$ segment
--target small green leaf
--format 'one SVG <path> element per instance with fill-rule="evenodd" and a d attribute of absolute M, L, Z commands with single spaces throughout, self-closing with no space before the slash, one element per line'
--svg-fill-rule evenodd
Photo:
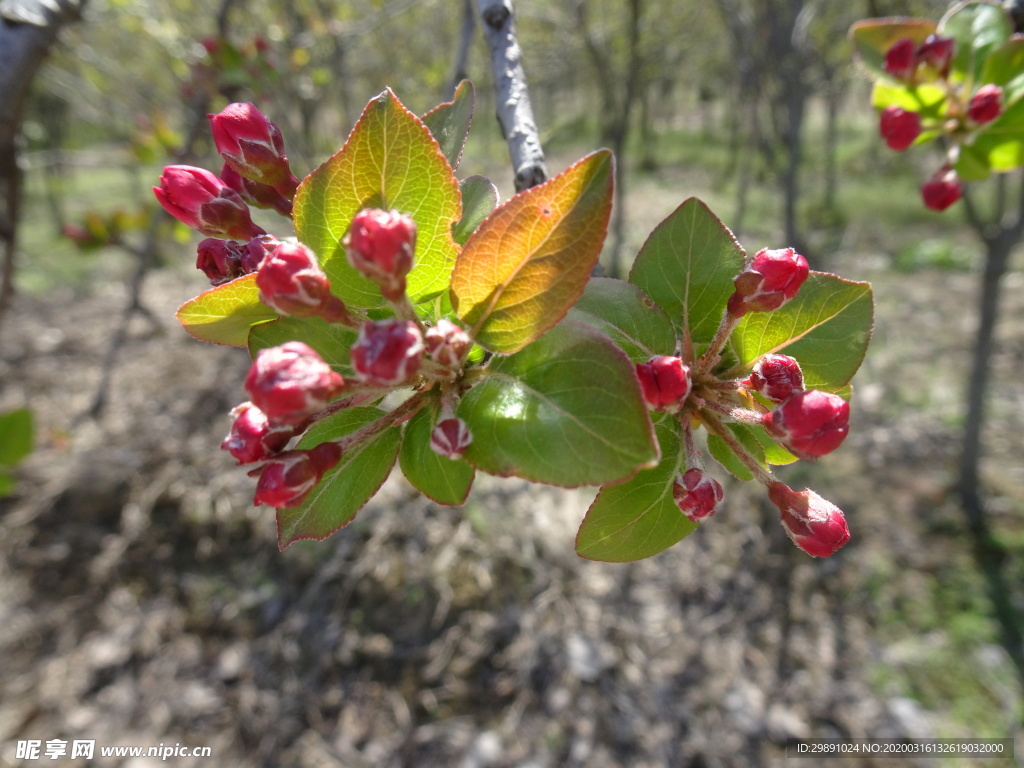
<path fill-rule="evenodd" d="M 430 437 L 437 420 L 439 407 L 436 402 L 431 406 L 425 407 L 410 419 L 405 426 L 399 461 L 402 471 L 411 484 L 427 497 L 440 504 L 451 506 L 459 506 L 465 502 L 475 477 L 475 469 L 463 460 L 453 460 L 440 456 L 430 448 Z"/>
<path fill-rule="evenodd" d="M 357 332 L 349 328 L 326 322 L 318 318 L 304 318 L 282 317 L 276 320 L 253 327 L 250 332 L 248 345 L 250 356 L 254 359 L 261 349 L 278 346 L 290 341 L 301 341 L 316 351 L 325 362 L 343 376 L 351 376 L 353 372 L 350 363 L 349 352 L 357 337 Z"/>
<path fill-rule="evenodd" d="M 677 476 L 685 469 L 684 453 L 680 449 L 677 421 L 666 419 L 656 427 L 663 459 L 657 467 L 641 471 L 631 480 L 622 484 L 603 487 L 584 518 L 576 538 L 576 553 L 584 558 L 609 562 L 629 562 L 653 556 L 672 546 L 696 529 L 697 525 L 682 514 L 674 501 L 673 486 Z"/>
<path fill-rule="evenodd" d="M 471 81 L 463 80 L 457 87 L 452 101 L 443 103 L 422 116 L 422 120 L 438 143 L 442 152 L 453 170 L 458 168 L 471 125 L 475 101 L 475 91 Z"/>
<path fill-rule="evenodd" d="M 464 396 L 457 414 L 466 421 L 474 438 L 466 453 L 466 459 L 480 470 L 503 476 L 514 475 L 534 481 L 569 487 L 622 481 L 659 460 L 648 412 L 642 400 L 634 364 L 603 334 L 588 325 L 567 319 L 522 351 L 507 357 L 494 357 L 490 363 L 489 375 Z"/>
<path fill-rule="evenodd" d="M 862 64 L 876 77 L 892 78 L 884 70 L 883 66 L 886 53 L 893 44 L 905 36 L 919 45 L 937 29 L 935 23 L 927 19 L 911 18 L 880 18 L 866 20 L 855 23 L 851 28 L 850 34 Z"/>
<path fill-rule="evenodd" d="M 360 208 L 372 207 L 398 210 L 411 216 L 417 225 L 415 264 L 407 279 L 408 293 L 414 304 L 427 301 L 446 289 L 458 249 L 452 235 L 452 226 L 462 216 L 458 185 L 451 168 L 426 126 L 402 105 L 389 89 L 369 103 L 341 150 L 305 178 L 297 191 L 294 204 L 294 220 L 297 238 L 314 250 L 330 280 L 332 292 L 353 308 L 371 308 L 385 305 L 377 286 L 350 266 L 340 242 Z"/>
<path fill-rule="evenodd" d="M 741 480 L 748 481 L 753 479 L 753 475 L 749 468 L 742 462 L 725 441 L 715 434 L 708 434 L 708 447 L 711 454 L 716 460 L 732 474 Z M 764 451 L 760 443 L 749 428 L 745 425 L 727 424 L 728 428 L 740 443 L 760 465 L 766 466 Z M 763 428 L 756 427 L 752 429 L 760 429 L 764 432 Z"/>
<path fill-rule="evenodd" d="M 879 82 L 874 85 L 872 92 L 872 104 L 878 111 L 890 106 L 896 106 L 909 111 L 918 112 L 924 120 L 940 121 L 944 118 L 947 105 L 947 92 L 937 85 L 927 84 L 911 87 L 900 84 L 894 85 L 883 82 Z"/>
<path fill-rule="evenodd" d="M 1006 12 L 999 6 L 980 3 L 971 3 L 958 10 L 949 17 L 941 31 L 942 35 L 954 38 L 956 44 L 951 73 L 955 79 L 977 82 L 985 68 L 988 57 L 995 51 L 1005 44 L 1013 32 Z"/>
<path fill-rule="evenodd" d="M 614 163 L 611 153 L 604 149 L 586 157 L 553 179 L 520 193 L 497 208 L 469 238 L 452 271 L 451 289 L 453 306 L 479 344 L 495 352 L 510 353 L 521 349 L 560 321 L 585 288 L 589 275 L 599 256 L 611 211 Z"/>
<path fill-rule="evenodd" d="M 322 540 L 349 523 L 386 480 L 398 454 L 401 437 L 398 427 L 390 427 L 344 455 L 336 468 L 328 472 L 303 504 L 293 508 L 279 509 L 277 513 L 279 546 L 282 550 L 299 539 Z M 387 414 L 378 408 L 351 408 L 334 414 L 313 425 L 296 446 L 306 450 L 324 442 L 345 436 Z"/>
<path fill-rule="evenodd" d="M 758 358 L 767 353 L 784 353 L 800 361 L 806 388 L 835 392 L 848 383 L 863 361 L 871 334 L 873 321 L 873 304 L 870 283 L 848 281 L 831 274 L 812 272 L 795 299 L 773 312 L 752 312 L 743 317 L 732 336 L 732 346 L 741 364 L 725 374 L 729 378 L 742 375 L 751 369 Z"/>
<path fill-rule="evenodd" d="M 16 481 L 12 474 L 4 468 L 0 467 L 0 498 L 6 497 L 12 493 L 16 485 Z"/>
<path fill-rule="evenodd" d="M 28 455 L 33 450 L 34 440 L 34 421 L 32 413 L 27 407 L 0 414 L 0 465 L 12 466 L 18 463 Z"/>
<path fill-rule="evenodd" d="M 1003 45 L 992 53 L 986 60 L 981 82 L 997 85 L 1003 88 L 1003 101 L 1004 107 L 1008 107 L 1017 101 L 1024 93 L 1024 36 L 1014 35 Z"/>
<path fill-rule="evenodd" d="M 473 175 L 459 182 L 462 197 L 463 213 L 462 217 L 454 226 L 453 235 L 457 243 L 464 245 L 470 236 L 488 216 L 492 213 L 498 202 L 498 191 L 495 185 L 486 177 L 479 175 Z"/>
<path fill-rule="evenodd" d="M 639 287 L 667 313 L 685 339 L 688 335 L 694 343 L 708 343 L 712 339 L 722 317 L 727 300 L 734 290 L 733 279 L 744 267 L 745 253 L 732 234 L 701 200 L 691 197 L 655 228 L 637 256 L 629 276 L 629 282 Z"/>
<path fill-rule="evenodd" d="M 246 346 L 250 330 L 253 326 L 279 317 L 276 311 L 260 302 L 254 274 L 250 274 L 206 291 L 182 305 L 175 316 L 189 334 L 200 340 L 222 345 L 242 347 Z"/>
<path fill-rule="evenodd" d="M 675 355 L 676 337 L 672 324 L 665 312 L 637 287 L 623 281 L 605 278 L 592 278 L 581 297 L 570 311 L 568 317 L 588 324 L 607 334 L 635 363 L 647 362 L 653 355 Z"/>

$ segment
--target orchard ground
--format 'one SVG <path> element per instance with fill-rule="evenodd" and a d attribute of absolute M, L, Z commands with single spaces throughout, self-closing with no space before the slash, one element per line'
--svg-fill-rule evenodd
<path fill-rule="evenodd" d="M 176 765 L 261 766 L 782 766 L 787 737 L 1009 737 L 1024 751 L 1024 704 L 1015 670 L 1003 649 L 950 482 L 955 475 L 965 371 L 972 342 L 976 278 L 970 240 L 956 231 L 957 210 L 940 217 L 921 210 L 912 175 L 843 190 L 847 227 L 815 237 L 828 270 L 875 284 L 875 339 L 855 383 L 851 434 L 840 450 L 816 464 L 782 468 L 778 475 L 795 488 L 811 487 L 846 511 L 854 539 L 833 559 L 811 560 L 787 540 L 760 488 L 727 482 L 724 509 L 689 538 L 656 558 L 625 566 L 577 559 L 571 544 L 594 489 L 562 490 L 481 476 L 464 508 L 441 508 L 416 495 L 397 472 L 351 526 L 322 543 L 302 542 L 279 554 L 272 510 L 250 506 L 254 482 L 217 448 L 229 425 L 228 410 L 244 398 L 245 353 L 193 342 L 172 319 L 178 305 L 204 288 L 188 244 L 147 281 L 143 302 L 156 321 L 137 315 L 119 359 L 107 408 L 99 420 L 80 419 L 94 394 L 107 341 L 118 324 L 130 266 L 110 253 L 80 260 L 59 280 L 38 265 L 29 266 L 0 340 L 0 409 L 28 403 L 38 415 L 39 449 L 20 467 L 17 494 L 0 502 L 0 692 L 0 756 L 12 761 L 17 739 L 90 738 L 104 745 L 178 743 L 213 747 L 214 761 L 179 759 Z M 1007 579 L 1017 590 L 1024 581 L 1024 279 L 1019 260 L 1008 278 L 995 362 L 984 476 L 993 526 L 1012 554 Z M 729 224 L 733 191 L 715 184 L 715 168 L 680 166 L 682 156 L 630 182 L 628 252 L 684 198 L 697 193 Z M 740 238 L 748 250 L 781 246 L 771 222 L 775 198 L 763 191 L 751 198 L 750 225 Z M 26 250 L 41 246 L 47 237 L 39 225 L 28 231 Z M 836 766 L 883 765 L 878 760 L 845 759 Z M 944 764 L 922 759 L 899 761 L 901 767 Z M 553 172 L 574 159 L 555 153 Z"/>

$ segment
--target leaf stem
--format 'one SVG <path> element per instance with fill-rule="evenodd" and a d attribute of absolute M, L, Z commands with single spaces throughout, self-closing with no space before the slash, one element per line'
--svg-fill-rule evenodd
<path fill-rule="evenodd" d="M 392 410 L 369 424 L 354 432 L 332 441 L 339 446 L 343 454 L 355 447 L 371 439 L 387 429 L 409 419 L 425 406 L 427 398 L 421 393 L 417 393 Z"/>
<path fill-rule="evenodd" d="M 757 461 L 737 439 L 730 429 L 714 414 L 703 411 L 700 416 L 708 430 L 719 437 L 763 485 L 768 486 L 775 481 L 770 473 Z"/>
<path fill-rule="evenodd" d="M 710 345 L 697 361 L 694 366 L 693 376 L 702 376 L 708 373 L 721 359 L 720 353 L 741 318 L 733 315 L 726 309 Z"/>

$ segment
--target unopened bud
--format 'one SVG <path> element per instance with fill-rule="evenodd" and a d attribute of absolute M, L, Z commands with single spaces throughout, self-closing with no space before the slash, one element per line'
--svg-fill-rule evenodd
<path fill-rule="evenodd" d="M 921 190 L 922 199 L 927 208 L 940 212 L 945 210 L 959 200 L 962 195 L 963 189 L 962 184 L 954 170 L 947 166 L 938 171 L 922 185 Z"/>
<path fill-rule="evenodd" d="M 292 201 L 279 193 L 275 188 L 246 178 L 240 175 L 229 163 L 225 162 L 222 167 L 219 174 L 221 179 L 230 187 L 237 192 L 246 203 L 261 208 L 271 208 L 285 216 L 291 216 L 293 209 Z"/>
<path fill-rule="evenodd" d="M 268 256 L 277 246 L 281 245 L 281 241 L 271 235 L 262 235 L 249 240 L 241 257 L 242 267 L 246 274 L 256 272 L 266 256 Z"/>
<path fill-rule="evenodd" d="M 940 78 L 944 78 L 948 76 L 955 49 L 955 42 L 953 38 L 943 37 L 933 34 L 928 37 L 917 50 L 917 59 L 932 67 Z"/>
<path fill-rule="evenodd" d="M 833 504 L 809 489 L 797 493 L 782 482 L 773 482 L 769 487 L 769 499 L 780 511 L 782 524 L 793 543 L 812 557 L 830 557 L 849 540 L 850 536 L 848 525 L 841 510 Z"/>
<path fill-rule="evenodd" d="M 290 425 L 271 422 L 265 414 L 250 402 L 239 404 L 231 413 L 235 417 L 228 435 L 221 444 L 221 449 L 227 451 L 242 465 L 263 460 L 283 450 L 294 433 L 294 428 Z"/>
<path fill-rule="evenodd" d="M 326 442 L 311 449 L 286 451 L 269 460 L 264 467 L 254 472 L 260 473 L 254 498 L 254 504 L 263 504 L 277 508 L 293 507 L 302 503 L 316 486 L 327 471 L 336 466 L 341 457 L 341 449 L 336 443 Z"/>
<path fill-rule="evenodd" d="M 398 301 L 406 290 L 406 276 L 412 268 L 416 237 L 416 225 L 410 217 L 394 210 L 364 209 L 357 213 L 343 242 L 349 263 L 357 270 L 380 287 L 382 295 L 390 301 Z"/>
<path fill-rule="evenodd" d="M 684 515 L 693 522 L 698 523 L 715 514 L 724 496 L 724 492 L 722 486 L 702 469 L 695 467 L 686 471 L 673 485 L 673 494 L 675 502 Z"/>
<path fill-rule="evenodd" d="M 755 366 L 747 382 L 750 387 L 774 403 L 781 403 L 804 388 L 804 378 L 798 362 L 790 356 L 779 354 L 767 354 L 761 358 Z"/>
<path fill-rule="evenodd" d="M 447 418 L 438 422 L 431 434 L 430 443 L 431 449 L 440 456 L 454 460 L 461 458 L 465 450 L 472 442 L 472 435 L 464 420 L 458 418 Z"/>
<path fill-rule="evenodd" d="M 208 238 L 198 243 L 196 267 L 206 275 L 212 285 L 218 285 L 234 279 L 246 273 L 243 264 L 243 257 L 246 252 L 246 245 L 235 241 L 212 238 Z"/>
<path fill-rule="evenodd" d="M 989 84 L 981 87 L 970 100 L 968 107 L 968 118 L 978 124 L 984 124 L 992 121 L 999 117 L 1003 108 L 1003 90 L 999 85 Z"/>
<path fill-rule="evenodd" d="M 473 342 L 463 329 L 447 318 L 442 318 L 424 333 L 424 341 L 425 351 L 428 357 L 439 364 L 451 368 L 461 365 Z"/>
<path fill-rule="evenodd" d="M 168 213 L 206 236 L 243 241 L 266 233 L 252 222 L 248 207 L 238 194 L 215 175 L 206 170 L 189 166 L 166 166 L 160 179 L 161 186 L 152 188 L 158 200 Z"/>
<path fill-rule="evenodd" d="M 419 369 L 424 350 L 423 338 L 415 322 L 393 319 L 374 322 L 369 320 L 361 327 L 357 341 L 351 348 L 351 361 L 356 371 L 363 380 L 373 385 L 383 387 L 399 385 L 411 379 Z"/>
<path fill-rule="evenodd" d="M 896 151 L 902 151 L 910 147 L 921 133 L 921 122 L 920 115 L 916 112 L 906 110 L 896 106 L 889 106 L 880 114 L 879 133 L 890 148 Z"/>
<path fill-rule="evenodd" d="M 216 115 L 209 115 L 212 135 L 218 151 L 227 162 L 243 177 L 274 188 L 286 198 L 292 199 L 299 181 L 291 172 L 285 151 L 283 138 L 277 125 L 250 103 L 232 103 Z"/>
<path fill-rule="evenodd" d="M 279 346 L 265 349 L 258 354 L 245 380 L 245 387 L 253 403 L 273 421 L 289 424 L 297 424 L 326 406 L 340 391 L 344 384 L 342 377 L 331 369 L 314 350 L 302 342 L 292 341 Z"/>
<path fill-rule="evenodd" d="M 775 408 L 772 412 L 764 414 L 763 423 L 770 433 L 777 437 L 791 452 L 801 457 L 815 457 L 824 455 L 836 449 L 848 435 L 849 405 L 841 396 L 816 390 L 806 390 L 795 394 Z"/>
<path fill-rule="evenodd" d="M 331 294 L 329 280 L 321 268 L 312 250 L 300 243 L 280 243 L 260 263 L 256 276 L 256 284 L 260 291 L 260 301 L 282 314 L 298 317 L 321 316 L 334 319 L 345 312 L 342 302 Z"/>
<path fill-rule="evenodd" d="M 899 80 L 907 82 L 912 80 L 918 63 L 917 54 L 917 47 L 912 39 L 905 37 L 896 41 L 886 52 L 883 67 L 886 72 Z"/>
<path fill-rule="evenodd" d="M 740 317 L 751 311 L 773 311 L 795 297 L 809 274 L 809 266 L 806 259 L 792 248 L 779 249 L 763 249 L 756 254 L 749 265 L 734 279 L 735 291 L 728 301 L 728 313 L 734 317 Z"/>
<path fill-rule="evenodd" d="M 645 363 L 635 365 L 645 403 L 653 410 L 673 412 L 677 411 L 690 392 L 692 383 L 688 366 L 684 365 L 680 358 L 672 356 L 657 356 Z"/>

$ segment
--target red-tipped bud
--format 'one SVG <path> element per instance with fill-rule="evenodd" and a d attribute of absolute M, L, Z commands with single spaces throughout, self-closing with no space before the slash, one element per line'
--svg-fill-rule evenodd
<path fill-rule="evenodd" d="M 947 209 L 960 199 L 963 191 L 962 184 L 954 170 L 948 166 L 941 169 L 922 185 L 921 190 L 922 198 L 925 205 L 929 209 L 941 212 Z"/>
<path fill-rule="evenodd" d="M 769 499 L 780 510 L 782 523 L 788 535 L 797 546 L 808 554 L 815 557 L 829 557 L 842 547 L 850 538 L 849 528 L 841 509 L 809 489 L 797 493 L 782 482 L 773 482 L 769 487 Z"/>
<path fill-rule="evenodd" d="M 806 390 L 795 394 L 763 417 L 763 422 L 768 431 L 777 437 L 794 454 L 803 458 L 822 456 L 836 449 L 848 435 L 849 404 L 840 396 L 815 390 Z"/>
<path fill-rule="evenodd" d="M 981 87 L 970 100 L 968 107 L 968 118 L 978 124 L 984 124 L 992 121 L 999 117 L 1003 108 L 1003 90 L 1000 86 L 989 84 Z"/>
<path fill-rule="evenodd" d="M 219 174 L 221 179 L 230 187 L 237 192 L 246 203 L 262 208 L 271 208 L 285 216 L 291 216 L 293 207 L 292 201 L 281 194 L 273 187 L 246 178 L 240 175 L 230 164 L 225 162 L 222 167 Z"/>
<path fill-rule="evenodd" d="M 781 403 L 796 393 L 804 390 L 804 378 L 798 362 L 790 356 L 779 354 L 767 354 L 761 358 L 755 366 L 747 382 L 750 388 L 758 392 L 773 403 Z"/>
<path fill-rule="evenodd" d="M 279 346 L 262 350 L 257 356 L 245 380 L 245 387 L 254 405 L 264 412 L 273 421 L 288 424 L 297 424 L 326 406 L 340 391 L 344 384 L 342 377 L 331 369 L 312 348 L 301 342 L 293 341 Z"/>
<path fill-rule="evenodd" d="M 438 422 L 431 434 L 430 443 L 431 449 L 440 456 L 454 460 L 460 459 L 466 449 L 472 442 L 472 435 L 466 423 L 461 418 L 447 418 Z"/>
<path fill-rule="evenodd" d="M 940 77 L 947 78 L 955 48 L 955 42 L 953 38 L 942 37 L 933 34 L 928 37 L 917 50 L 917 59 L 932 67 Z"/>
<path fill-rule="evenodd" d="M 246 245 L 234 241 L 209 238 L 200 242 L 197 248 L 197 256 L 196 267 L 204 273 L 213 285 L 218 285 L 236 278 L 246 273 L 243 264 L 243 257 L 246 252 Z"/>
<path fill-rule="evenodd" d="M 425 352 L 429 358 L 441 365 L 452 368 L 457 368 L 461 364 L 472 345 L 472 341 L 466 332 L 460 327 L 446 318 L 442 318 L 424 333 L 424 340 Z"/>
<path fill-rule="evenodd" d="M 253 504 L 264 504 L 277 508 L 293 507 L 302 503 L 327 471 L 336 466 L 341 457 L 341 449 L 336 443 L 328 442 L 307 450 L 297 450 L 287 451 L 269 460 L 265 466 L 259 470 L 259 478 Z"/>
<path fill-rule="evenodd" d="M 916 71 L 918 61 L 917 54 L 917 47 L 912 39 L 905 37 L 896 41 L 886 52 L 883 68 L 887 73 L 900 80 L 905 81 L 911 81 Z"/>
<path fill-rule="evenodd" d="M 728 301 L 728 312 L 734 317 L 740 317 L 751 311 L 771 311 L 777 309 L 794 297 L 809 274 L 809 265 L 805 258 L 792 248 L 780 249 L 763 249 L 756 254 L 748 267 L 734 279 L 735 291 Z"/>
<path fill-rule="evenodd" d="M 416 237 L 416 225 L 410 217 L 394 210 L 364 209 L 357 213 L 343 242 L 349 263 L 362 274 L 380 286 L 382 295 L 390 301 L 398 301 L 405 292 L 406 276 L 412 268 Z"/>
<path fill-rule="evenodd" d="M 916 112 L 906 110 L 896 106 L 889 106 L 880 114 L 879 133 L 890 148 L 896 151 L 903 151 L 912 145 L 921 132 L 921 122 L 920 115 Z"/>
<path fill-rule="evenodd" d="M 274 188 L 286 198 L 292 199 L 299 180 L 291 173 L 284 147 L 283 137 L 277 125 L 250 103 L 232 103 L 216 115 L 209 115 L 212 136 L 218 151 L 227 162 L 243 177 Z"/>
<path fill-rule="evenodd" d="M 239 404 L 231 413 L 235 418 L 228 435 L 221 444 L 221 449 L 227 451 L 241 464 L 246 464 L 264 460 L 283 450 L 294 433 L 294 428 L 290 425 L 272 423 L 265 414 L 250 402 Z"/>
<path fill-rule="evenodd" d="M 363 380 L 373 385 L 385 387 L 399 385 L 411 379 L 419 369 L 424 350 L 423 338 L 415 322 L 393 319 L 376 322 L 370 321 L 363 324 L 356 342 L 351 349 L 351 360 L 354 368 Z"/>
<path fill-rule="evenodd" d="M 673 493 L 675 502 L 685 516 L 693 522 L 698 523 L 715 514 L 724 496 L 723 488 L 717 481 L 701 469 L 695 467 L 690 469 L 674 482 Z"/>
<path fill-rule="evenodd" d="M 206 170 L 189 166 L 166 166 L 160 180 L 161 186 L 152 188 L 158 200 L 168 213 L 206 236 L 234 240 L 245 241 L 266 232 L 252 222 L 249 209 L 239 195 L 215 175 Z"/>
<path fill-rule="evenodd" d="M 673 412 L 677 411 L 690 392 L 692 383 L 688 366 L 684 365 L 680 358 L 672 356 L 657 356 L 645 363 L 635 365 L 645 403 L 653 410 Z"/>
<path fill-rule="evenodd" d="M 256 283 L 260 291 L 260 301 L 282 314 L 299 317 L 320 316 L 332 320 L 346 315 L 342 302 L 330 293 L 330 284 L 326 275 L 320 267 L 315 255 L 308 247 L 300 243 L 280 243 L 260 263 L 256 276 Z"/>

